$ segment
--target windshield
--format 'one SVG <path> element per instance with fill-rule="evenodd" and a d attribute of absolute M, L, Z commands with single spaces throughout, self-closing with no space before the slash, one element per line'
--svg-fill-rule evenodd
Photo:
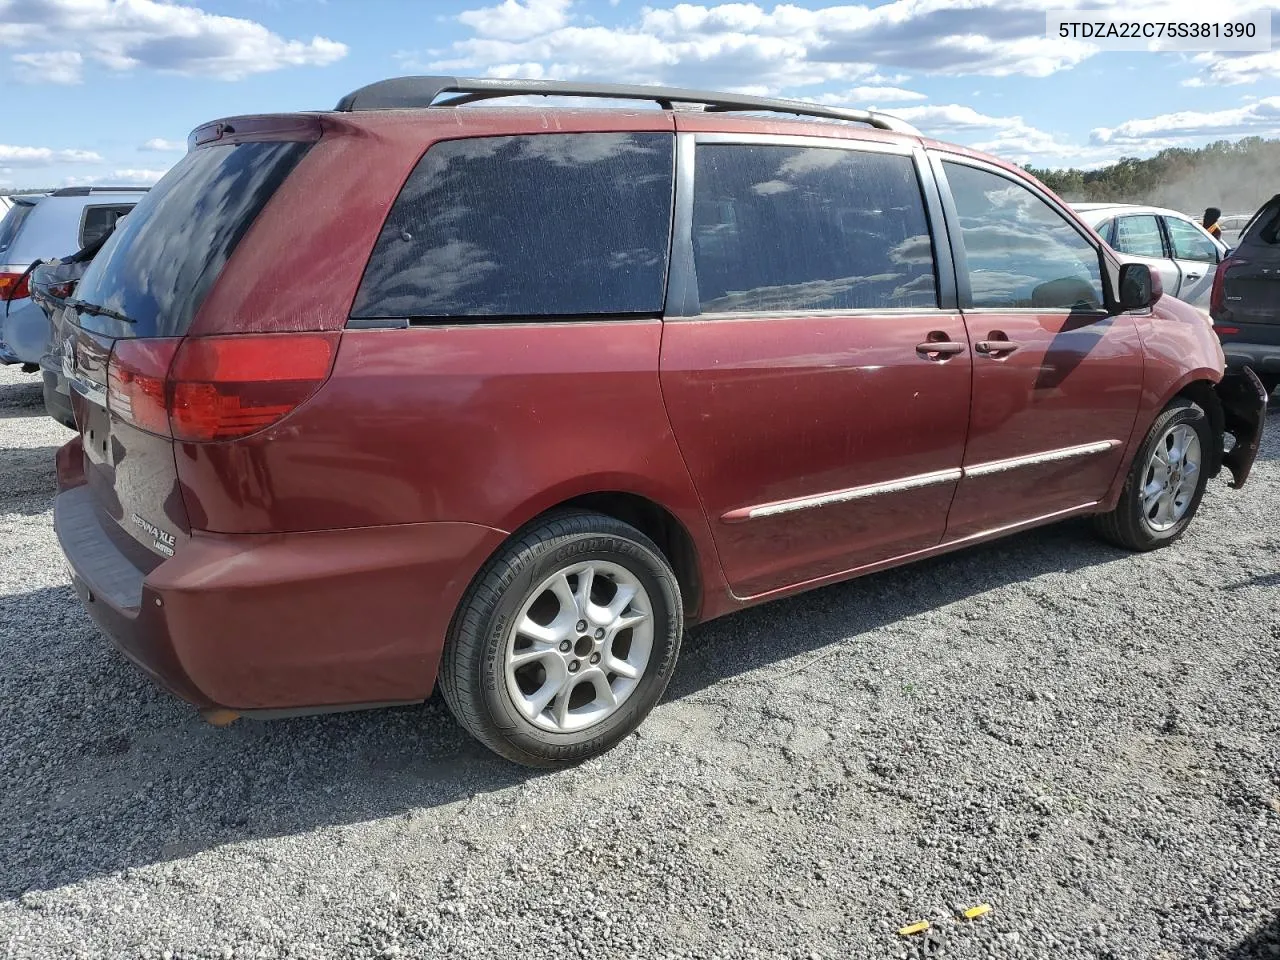
<path fill-rule="evenodd" d="M 77 299 L 102 310 L 81 312 L 80 325 L 111 336 L 158 337 L 185 335 L 204 298 L 254 219 L 309 147 L 310 143 L 282 142 L 255 142 L 205 147 L 190 152 L 122 219 L 86 272 L 77 292 Z M 127 317 L 128 324 L 112 317 Z"/>

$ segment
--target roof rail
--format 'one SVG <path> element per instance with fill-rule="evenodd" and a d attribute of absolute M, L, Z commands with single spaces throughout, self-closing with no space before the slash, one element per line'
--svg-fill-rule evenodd
<path fill-rule="evenodd" d="M 829 106 L 793 100 L 711 92 L 671 87 L 568 81 L 423 76 L 392 78 L 362 87 L 343 97 L 336 107 L 336 111 L 351 112 L 387 109 L 456 106 L 481 100 L 527 95 L 639 100 L 655 101 L 668 111 L 676 103 L 701 104 L 706 112 L 751 111 L 769 112 L 864 123 L 879 129 L 915 135 L 920 133 L 909 124 L 893 116 L 870 110 Z M 439 103 L 435 101 L 443 94 L 459 94 Z"/>
<path fill-rule="evenodd" d="M 103 193 L 117 193 L 124 192 L 133 193 L 149 191 L 150 187 L 144 186 L 73 186 L 55 189 L 50 196 L 61 197 L 80 197 Z"/>

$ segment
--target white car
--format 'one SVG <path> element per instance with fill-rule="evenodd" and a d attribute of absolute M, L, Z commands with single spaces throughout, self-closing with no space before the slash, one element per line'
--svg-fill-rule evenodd
<path fill-rule="evenodd" d="M 1227 255 L 1227 245 L 1211 236 L 1195 221 L 1176 211 L 1157 207 L 1125 204 L 1081 203 L 1071 205 L 1127 261 L 1146 263 L 1160 275 L 1165 293 L 1207 310 L 1216 266 Z"/>

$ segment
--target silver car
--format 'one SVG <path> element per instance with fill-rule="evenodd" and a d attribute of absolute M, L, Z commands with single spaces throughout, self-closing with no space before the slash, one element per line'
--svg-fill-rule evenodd
<path fill-rule="evenodd" d="M 83 248 L 114 229 L 115 222 L 129 211 L 147 191 L 147 187 L 68 187 L 46 195 L 13 197 L 14 205 L 0 222 L 0 363 L 21 363 L 29 372 L 35 372 L 44 353 L 50 330 L 48 317 L 29 297 L 29 271 L 33 263 L 65 256 Z"/>
<path fill-rule="evenodd" d="M 1124 204 L 1080 203 L 1071 205 L 1126 261 L 1146 263 L 1160 275 L 1164 292 L 1207 310 L 1216 266 L 1227 255 L 1227 245 L 1208 234 L 1199 223 L 1176 211 L 1158 207 Z"/>

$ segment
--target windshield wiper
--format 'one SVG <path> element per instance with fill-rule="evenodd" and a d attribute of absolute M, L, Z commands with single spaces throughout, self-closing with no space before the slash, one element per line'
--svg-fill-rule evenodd
<path fill-rule="evenodd" d="M 82 300 L 72 298 L 65 301 L 67 305 L 72 307 L 78 314 L 82 313 L 94 316 L 103 316 L 132 325 L 137 322 L 123 314 L 100 305 L 87 302 Z"/>

